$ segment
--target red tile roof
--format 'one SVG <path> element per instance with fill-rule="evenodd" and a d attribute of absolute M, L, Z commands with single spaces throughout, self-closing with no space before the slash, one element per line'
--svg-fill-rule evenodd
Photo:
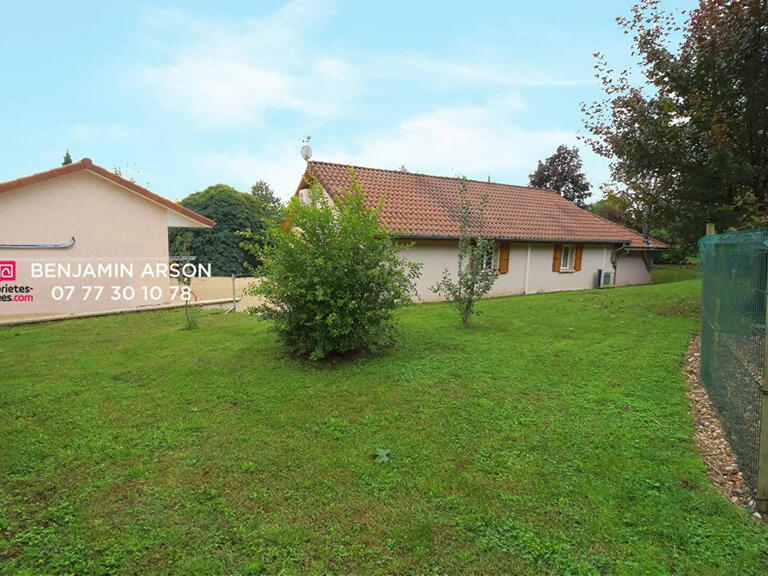
<path fill-rule="evenodd" d="M 185 216 L 206 226 L 210 227 L 214 225 L 214 221 L 176 203 L 162 197 L 112 172 L 94 164 L 90 158 L 84 158 L 79 161 L 43 172 L 6 182 L 0 183 L 0 194 L 29 185 L 85 170 L 90 171 L 130 190 L 154 202 Z"/>
<path fill-rule="evenodd" d="M 468 194 L 474 206 L 485 193 L 489 199 L 485 213 L 485 235 L 502 240 L 536 241 L 593 242 L 625 244 L 630 248 L 649 249 L 664 249 L 667 245 L 654 239 L 644 242 L 642 234 L 605 219 L 579 207 L 550 190 L 467 180 Z M 383 199 L 384 203 L 382 217 L 389 228 L 399 235 L 410 238 L 430 237 L 435 238 L 456 238 L 459 232 L 457 196 L 460 179 L 354 166 L 354 175 L 364 194 L 368 205 L 374 207 Z M 331 196 L 350 187 L 349 165 L 313 161 L 307 163 L 307 170 L 298 188 L 303 188 L 313 175 Z"/>

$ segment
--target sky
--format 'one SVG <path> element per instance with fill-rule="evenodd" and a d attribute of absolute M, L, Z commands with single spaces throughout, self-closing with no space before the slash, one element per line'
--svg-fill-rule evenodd
<path fill-rule="evenodd" d="M 578 145 L 597 198 L 599 185 L 609 180 L 609 160 L 597 156 L 576 137 L 584 133 L 580 103 L 602 97 L 595 75 L 593 52 L 602 51 L 617 70 L 631 63 L 629 40 L 616 25 L 615 17 L 628 14 L 632 2 L 621 0 L 459 2 L 296 0 L 224 2 L 16 2 L 4 4 L 0 32 L 0 182 L 56 167 L 68 148 L 75 160 L 86 156 L 105 168 L 116 169 L 166 198 L 179 200 L 210 185 L 223 182 L 246 192 L 256 180 L 265 179 L 283 199 L 292 195 L 305 168 L 299 151 L 304 137 L 311 134 L 312 159 L 449 176 L 457 176 L 527 185 L 529 173 L 561 144 Z M 667 8 L 691 8 L 693 0 L 662 0 Z"/>

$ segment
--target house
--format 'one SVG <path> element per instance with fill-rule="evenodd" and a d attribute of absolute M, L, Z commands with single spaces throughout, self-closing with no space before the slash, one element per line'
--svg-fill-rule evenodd
<path fill-rule="evenodd" d="M 499 276 L 490 295 L 507 295 L 595 288 L 600 270 L 612 271 L 616 286 L 649 283 L 653 254 L 666 248 L 665 244 L 584 210 L 550 190 L 488 182 L 467 180 L 469 200 L 476 206 L 483 195 L 488 195 L 483 235 L 493 239 L 495 248 L 491 265 L 498 270 Z M 411 246 L 402 252 L 404 257 L 422 264 L 421 275 L 416 284 L 418 297 L 426 301 L 438 298 L 429 288 L 441 280 L 445 268 L 455 274 L 459 231 L 458 208 L 459 178 L 446 177 L 310 161 L 296 193 L 302 196 L 314 177 L 330 197 L 349 188 L 351 167 L 369 206 L 374 207 L 383 201 L 382 218 L 394 235 Z"/>
<path fill-rule="evenodd" d="M 86 159 L 41 173 L 0 184 L 0 320 L 21 315 L 78 314 L 169 303 L 174 297 L 169 264 L 168 227 L 208 228 L 214 225 L 212 221 L 94 164 L 90 159 Z"/>

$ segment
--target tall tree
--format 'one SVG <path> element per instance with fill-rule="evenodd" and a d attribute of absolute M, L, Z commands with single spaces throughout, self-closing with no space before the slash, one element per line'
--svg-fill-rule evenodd
<path fill-rule="evenodd" d="M 606 186 L 602 188 L 603 198 L 589 205 L 588 208 L 591 212 L 609 220 L 613 221 L 625 226 L 636 229 L 641 229 L 644 223 L 641 212 L 638 218 L 637 207 L 632 204 L 632 200 L 630 195 L 613 187 Z"/>
<path fill-rule="evenodd" d="M 283 204 L 269 184 L 264 180 L 259 180 L 251 186 L 251 194 L 257 199 L 261 206 L 265 216 L 273 220 L 279 219 Z"/>
<path fill-rule="evenodd" d="M 64 166 L 72 163 L 72 159 L 69 150 L 67 149 L 65 154 L 63 157 L 62 166 Z"/>
<path fill-rule="evenodd" d="M 577 148 L 560 145 L 552 156 L 548 157 L 544 162 L 539 161 L 537 168 L 528 178 L 531 186 L 555 190 L 563 197 L 580 206 L 585 206 L 585 201 L 589 196 L 590 185 L 582 171 L 582 162 Z"/>
<path fill-rule="evenodd" d="M 691 252 L 707 221 L 715 222 L 719 229 L 749 226 L 761 221 L 768 211 L 768 4 L 763 0 L 702 0 L 686 17 L 661 10 L 658 0 L 642 0 L 632 8 L 631 16 L 616 21 L 633 39 L 633 55 L 638 58 L 638 70 L 612 71 L 601 53 L 596 53 L 597 76 L 604 86 L 605 99 L 582 106 L 592 148 L 599 154 L 612 159 L 612 177 L 625 186 L 634 203 L 641 205 L 645 220 L 652 227 L 664 227 L 675 242 Z M 682 30 L 682 39 L 676 47 L 674 40 Z"/>
<path fill-rule="evenodd" d="M 224 184 L 217 184 L 199 192 L 191 194 L 180 202 L 181 205 L 215 221 L 215 226 L 210 229 L 172 229 L 169 235 L 170 249 L 171 255 L 177 255 L 177 250 L 186 246 L 190 254 L 196 257 L 196 261 L 204 264 L 211 263 L 212 273 L 217 276 L 227 276 L 234 273 L 239 275 L 249 273 L 245 263 L 255 268 L 260 265 L 260 261 L 241 247 L 242 240 L 238 233 L 249 229 L 254 238 L 263 238 L 267 220 L 262 204 L 253 195 L 244 193 Z"/>

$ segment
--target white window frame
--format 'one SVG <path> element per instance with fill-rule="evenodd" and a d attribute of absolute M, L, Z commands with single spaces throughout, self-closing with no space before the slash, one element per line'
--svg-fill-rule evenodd
<path fill-rule="evenodd" d="M 489 252 L 483 255 L 482 270 L 489 269 L 495 270 L 498 266 L 497 261 L 497 248 L 496 243 L 490 243 L 490 248 Z"/>
<path fill-rule="evenodd" d="M 575 266 L 576 246 L 573 244 L 563 244 L 561 250 L 561 257 L 560 272 L 571 272 L 575 270 Z"/>

